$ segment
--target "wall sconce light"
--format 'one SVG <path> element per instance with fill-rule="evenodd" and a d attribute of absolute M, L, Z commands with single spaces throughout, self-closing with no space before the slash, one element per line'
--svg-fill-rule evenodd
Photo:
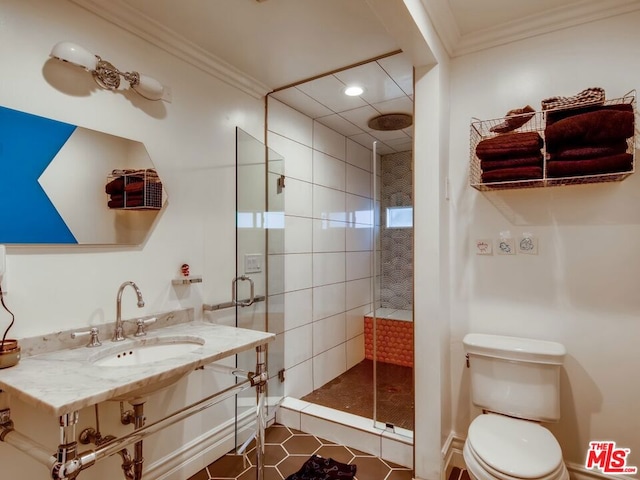
<path fill-rule="evenodd" d="M 121 78 L 122 77 L 127 81 L 132 89 L 145 98 L 151 100 L 158 100 L 162 99 L 164 92 L 164 87 L 160 82 L 153 78 L 135 71 L 131 72 L 123 72 L 119 70 L 112 64 L 82 47 L 71 42 L 58 42 L 52 49 L 50 56 L 73 65 L 81 67 L 92 74 L 93 78 L 100 87 L 111 90 L 119 89 Z"/>

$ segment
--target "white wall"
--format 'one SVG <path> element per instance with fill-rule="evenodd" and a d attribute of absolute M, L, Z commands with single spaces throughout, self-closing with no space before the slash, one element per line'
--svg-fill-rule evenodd
<path fill-rule="evenodd" d="M 635 60 L 640 39 L 640 12 L 634 12 L 460 57 L 452 61 L 451 90 L 451 141 L 450 145 L 452 281 L 451 285 L 452 331 L 451 354 L 453 390 L 454 430 L 463 436 L 476 411 L 471 408 L 461 340 L 466 332 L 485 332 L 545 339 L 562 342 L 568 349 L 562 380 L 562 420 L 551 428 L 561 444 L 566 460 L 583 466 L 590 440 L 615 440 L 620 447 L 631 448 L 628 465 L 640 465 L 640 422 L 638 378 L 640 326 L 640 298 L 636 292 L 640 279 L 640 193 L 640 175 L 636 174 L 620 183 L 559 187 L 482 194 L 468 186 L 469 122 L 471 117 L 489 119 L 503 116 L 508 110 L 529 104 L 538 110 L 542 99 L 557 95 L 570 96 L 588 87 L 603 86 L 611 99 L 637 88 L 640 68 Z M 540 239 L 538 256 L 475 256 L 471 247 L 475 238 L 496 238 L 502 230 L 515 236 L 529 231 Z"/>
<path fill-rule="evenodd" d="M 281 265 L 270 270 L 270 292 L 272 304 L 278 302 L 283 305 L 286 380 L 285 395 L 300 398 L 334 378 L 364 359 L 364 315 L 371 310 L 371 269 L 365 267 L 371 263 L 372 239 L 371 151 L 305 116 L 276 100 L 268 98 L 268 146 L 284 157 L 285 194 L 284 201 L 285 224 L 284 239 L 270 243 L 270 266 Z M 272 291 L 271 285 L 282 284 L 282 292 Z M 284 274 L 284 283 L 278 280 Z"/>
<path fill-rule="evenodd" d="M 7 251 L 8 291 L 6 302 L 17 318 L 9 336 L 19 338 L 74 328 L 80 329 L 114 319 L 117 287 L 125 280 L 133 280 L 141 287 L 147 305 L 139 310 L 126 292 L 123 301 L 123 318 L 192 307 L 200 318 L 201 304 L 229 301 L 229 284 L 235 273 L 234 243 L 235 209 L 235 129 L 238 125 L 256 138 L 263 138 L 264 100 L 253 98 L 64 0 L 1 0 L 0 5 L 0 61 L 4 66 L 0 80 L 0 105 L 144 142 L 169 195 L 168 206 L 146 244 L 133 248 L 49 247 L 9 247 Z M 89 75 L 47 57 L 53 45 L 61 40 L 72 40 L 97 53 L 123 70 L 139 69 L 173 88 L 173 103 L 149 102 L 132 92 L 116 93 L 98 89 Z M 148 404 L 148 421 L 152 421 L 216 388 L 218 381 L 205 372 L 195 372 L 178 388 L 151 398 Z M 219 413 L 205 413 L 146 443 L 145 458 L 150 463 L 209 430 L 221 420 Z M 50 418 L 13 401 L 17 428 L 33 435 L 48 445 L 57 446 L 57 418 Z M 45 469 L 6 445 L 0 443 L 0 457 L 4 476 L 19 478 L 44 478 Z M 187 287 L 172 287 L 171 282 L 184 262 L 191 264 L 191 273 L 203 275 L 204 283 Z M 118 426 L 116 404 L 101 405 L 101 426 L 105 434 L 132 429 Z M 111 478 L 119 469 L 114 463 L 108 470 L 99 464 L 92 468 L 91 479 Z M 93 408 L 80 411 L 82 422 L 93 423 Z M 0 326 L 8 325 L 8 315 L 0 310 Z"/>

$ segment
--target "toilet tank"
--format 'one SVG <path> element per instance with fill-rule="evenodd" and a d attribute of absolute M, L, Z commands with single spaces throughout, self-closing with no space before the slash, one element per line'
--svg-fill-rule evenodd
<path fill-rule="evenodd" d="M 566 351 L 562 344 L 554 342 L 515 337 L 473 333 L 465 335 L 463 342 L 467 357 L 467 365 L 470 371 L 472 403 L 484 410 L 530 420 L 552 422 L 558 421 L 560 417 L 560 400 L 559 389 L 560 371 Z"/>

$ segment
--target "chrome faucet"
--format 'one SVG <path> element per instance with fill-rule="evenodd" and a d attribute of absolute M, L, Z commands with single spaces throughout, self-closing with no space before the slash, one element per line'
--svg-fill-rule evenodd
<path fill-rule="evenodd" d="M 130 281 L 126 281 L 119 287 L 117 295 L 116 322 L 114 335 L 112 341 L 116 342 L 121 341 L 125 339 L 124 334 L 123 322 L 121 316 L 121 306 L 122 294 L 125 287 L 130 286 L 135 290 L 137 297 L 137 306 L 140 308 L 144 307 L 145 303 L 142 297 L 142 294 L 139 288 L 134 282 Z"/>

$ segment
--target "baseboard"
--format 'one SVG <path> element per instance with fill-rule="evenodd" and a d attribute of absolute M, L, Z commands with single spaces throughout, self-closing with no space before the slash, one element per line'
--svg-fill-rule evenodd
<path fill-rule="evenodd" d="M 446 480 L 449 478 L 450 474 L 454 467 L 462 469 L 466 468 L 463 457 L 463 450 L 465 439 L 462 437 L 457 435 L 453 432 L 451 432 L 448 437 L 442 449 L 443 466 L 442 471 L 441 480 Z"/>
<path fill-rule="evenodd" d="M 144 477 L 148 480 L 186 480 L 208 465 L 235 448 L 235 419 L 231 419 L 191 441 L 172 453 L 146 466 L 144 470 Z M 255 429 L 255 410 L 246 412 L 238 417 L 238 427 L 241 438 L 248 438 Z"/>

